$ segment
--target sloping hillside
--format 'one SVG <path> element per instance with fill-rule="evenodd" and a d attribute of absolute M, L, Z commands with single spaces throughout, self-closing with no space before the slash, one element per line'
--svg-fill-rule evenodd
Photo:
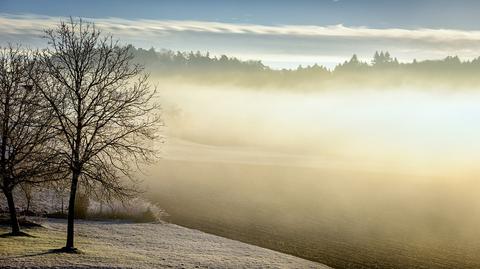
<path fill-rule="evenodd" d="M 67 254 L 51 253 L 52 249 L 61 247 L 64 243 L 64 232 L 67 224 L 62 220 L 45 220 L 43 224 L 44 228 L 39 228 L 27 230 L 33 237 L 26 237 L 16 238 L 6 237 L 0 238 L 0 268 L 7 268 L 325 268 L 329 267 L 285 254 L 212 235 L 168 223 L 150 224 L 138 224 L 119 222 L 106 222 L 78 221 L 76 242 L 77 246 L 82 250 L 82 254 Z M 9 229 L 0 226 L 0 234 L 6 233 Z"/>

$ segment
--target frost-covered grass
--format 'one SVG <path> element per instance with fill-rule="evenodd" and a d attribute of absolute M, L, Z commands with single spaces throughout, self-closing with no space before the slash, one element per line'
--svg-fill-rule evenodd
<path fill-rule="evenodd" d="M 166 223 L 149 224 L 143 223 L 78 221 L 76 227 L 76 246 L 83 252 L 79 254 L 52 253 L 51 250 L 62 247 L 64 243 L 66 225 L 64 220 L 48 220 L 43 223 L 44 228 L 27 229 L 26 231 L 34 237 L 0 237 L 0 267 L 15 268 L 159 268 L 329 268 L 322 265 L 285 254 L 193 230 Z M 0 226 L 0 234 L 8 232 L 8 227 Z"/>
<path fill-rule="evenodd" d="M 127 220 L 137 222 L 155 222 L 165 218 L 168 214 L 156 205 L 142 198 L 136 198 L 132 200 L 123 202 L 117 201 L 113 201 L 106 205 L 102 205 L 97 202 L 91 202 L 88 208 L 87 219 L 114 220 Z"/>
<path fill-rule="evenodd" d="M 153 222 L 161 220 L 168 216 L 166 212 L 156 205 L 141 197 L 138 197 L 127 201 L 113 200 L 106 202 L 99 202 L 90 197 L 86 203 L 86 207 L 83 214 L 78 214 L 77 218 L 96 220 L 122 220 L 138 222 Z M 68 192 L 60 193 L 47 188 L 35 188 L 33 191 L 28 214 L 29 215 L 57 218 L 66 218 L 67 214 L 68 198 Z M 27 207 L 27 201 L 24 195 L 18 187 L 14 193 L 17 211 L 19 216 L 23 216 Z M 6 200 L 2 193 L 0 196 L 0 212 L 7 214 L 8 209 Z M 77 207 L 75 212 L 78 213 L 83 208 Z M 77 205 L 82 204 L 77 201 Z"/>

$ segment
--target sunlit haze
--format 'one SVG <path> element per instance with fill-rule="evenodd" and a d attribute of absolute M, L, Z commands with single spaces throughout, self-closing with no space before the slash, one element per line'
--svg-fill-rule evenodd
<path fill-rule="evenodd" d="M 480 1 L 417 0 L 393 1 L 365 0 L 227 1 L 27 0 L 0 0 L 0 191 L 0 267 L 15 268 L 314 268 L 326 269 L 420 268 L 480 268 L 480 164 Z"/>

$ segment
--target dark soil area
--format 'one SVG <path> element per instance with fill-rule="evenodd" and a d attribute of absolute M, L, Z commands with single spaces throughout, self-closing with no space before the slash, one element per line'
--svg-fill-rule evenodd
<path fill-rule="evenodd" d="M 314 221 L 311 226 L 294 228 L 270 221 L 268 212 L 264 212 L 259 208 L 250 210 L 259 210 L 247 216 L 234 216 L 235 212 L 242 211 L 235 207 L 225 208 L 219 208 L 219 206 L 230 206 L 224 202 L 198 203 L 194 205 L 178 204 L 170 204 L 165 207 L 169 213 L 171 222 L 180 225 L 275 250 L 322 263 L 335 268 L 473 268 L 480 268 L 480 258 L 477 254 L 480 249 L 479 242 L 471 248 L 463 243 L 453 240 L 446 243 L 443 238 L 415 239 L 408 240 L 408 236 L 403 236 L 400 229 L 386 233 L 357 233 L 353 230 L 356 225 L 352 223 L 352 228 L 343 225 L 335 228 L 321 220 L 309 220 L 307 216 L 298 216 L 298 222 Z M 233 212 L 227 216 L 223 215 L 226 211 Z M 165 206 L 170 202 L 163 199 Z M 335 222 L 341 220 L 329 219 L 329 221 Z M 191 212 L 202 212 L 202 214 L 196 214 Z"/>
<path fill-rule="evenodd" d="M 276 180 L 269 180 L 257 174 L 272 172 L 272 167 L 250 174 L 241 169 L 221 170 L 221 166 L 212 164 L 220 176 L 201 180 L 196 179 L 195 175 L 202 173 L 207 165 L 190 165 L 191 177 L 182 176 L 181 166 L 174 168 L 149 195 L 170 215 L 169 221 L 176 224 L 279 251 L 322 263 L 335 268 L 412 268 L 480 268 L 480 233 L 476 227 L 480 226 L 475 209 L 475 195 L 465 191 L 459 192 L 452 187 L 435 182 L 425 184 L 406 182 L 399 179 L 395 183 L 382 181 L 383 176 L 369 181 L 359 176 L 340 178 L 340 175 L 318 174 L 314 171 L 302 178 L 297 169 L 281 170 Z M 354 180 L 361 180 L 362 184 L 356 184 Z"/>

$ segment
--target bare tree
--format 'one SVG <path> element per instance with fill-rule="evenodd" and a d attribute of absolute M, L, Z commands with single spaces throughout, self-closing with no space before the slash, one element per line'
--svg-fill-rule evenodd
<path fill-rule="evenodd" d="M 37 88 L 28 83 L 28 71 L 32 64 L 31 57 L 20 47 L 8 46 L 10 47 L 0 49 L 0 187 L 7 199 L 10 215 L 13 235 L 21 235 L 13 194 L 14 188 L 20 184 L 36 184 L 55 179 L 54 172 L 60 167 L 55 163 L 56 157 L 54 149 L 55 143 L 53 139 L 55 134 L 50 128 L 55 119 L 50 108 L 46 106 L 41 93 Z"/>
<path fill-rule="evenodd" d="M 153 101 L 156 92 L 150 88 L 147 75 L 143 75 L 143 67 L 131 63 L 133 56 L 128 46 L 122 46 L 110 36 L 104 38 L 94 24 L 70 19 L 69 23 L 61 22 L 56 29 L 45 30 L 45 36 L 49 47 L 39 53 L 39 67 L 32 77 L 55 112 L 64 147 L 60 151 L 71 172 L 71 181 L 68 211 L 67 241 L 63 251 L 74 251 L 74 219 L 75 199 L 79 182 L 92 188 L 100 188 L 112 195 L 123 196 L 131 195 L 135 185 L 126 186 L 124 178 L 132 178 L 132 173 L 140 162 L 152 160 L 155 152 L 150 142 L 156 138 L 156 129 L 159 123 L 158 108 Z"/>

